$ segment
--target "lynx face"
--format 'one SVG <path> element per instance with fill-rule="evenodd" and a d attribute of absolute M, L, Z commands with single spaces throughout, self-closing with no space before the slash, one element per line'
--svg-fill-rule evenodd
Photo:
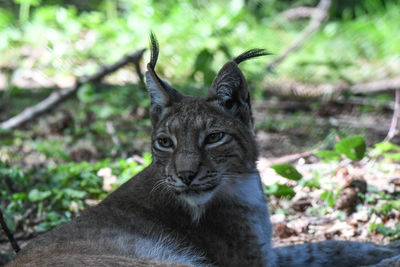
<path fill-rule="evenodd" d="M 250 173 L 255 171 L 254 160 L 257 154 L 251 132 L 245 124 L 228 115 L 211 101 L 204 99 L 185 97 L 178 102 L 173 104 L 160 119 L 154 130 L 153 137 L 153 154 L 156 161 L 163 165 L 165 171 L 163 184 L 179 196 L 193 205 L 202 205 L 211 199 L 220 186 L 232 179 L 240 179 L 240 174 Z"/>
<path fill-rule="evenodd" d="M 154 162 L 162 167 L 164 172 L 163 177 L 156 186 L 172 192 L 191 207 L 199 207 L 209 202 L 220 188 L 235 183 L 256 172 L 255 163 L 257 156 L 257 151 L 254 139 L 249 93 L 247 87 L 247 83 L 238 65 L 242 61 L 253 57 L 265 55 L 265 51 L 258 49 L 250 50 L 224 65 L 215 78 L 206 98 L 201 98 L 182 95 L 167 83 L 159 78 L 154 69 L 157 61 L 159 49 L 157 41 L 151 35 L 152 49 L 151 60 L 147 67 L 146 78 L 147 87 L 151 97 L 151 118 L 153 126 L 152 146 Z"/>

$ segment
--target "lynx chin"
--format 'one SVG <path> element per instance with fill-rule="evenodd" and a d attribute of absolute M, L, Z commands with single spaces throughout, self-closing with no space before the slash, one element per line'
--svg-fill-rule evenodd
<path fill-rule="evenodd" d="M 155 69 L 159 53 L 159 45 L 153 33 L 151 38 L 151 59 L 147 66 L 146 81 L 151 100 L 150 114 L 153 128 L 152 137 L 152 147 L 153 161 L 150 166 L 124 184 L 95 207 L 87 209 L 78 217 L 38 237 L 25 247 L 8 266 L 218 266 L 224 267 L 293 266 L 396 266 L 400 266 L 400 243 L 395 243 L 385 247 L 369 243 L 330 241 L 275 248 L 271 246 L 271 226 L 267 206 L 256 165 L 258 155 L 253 128 L 253 123 L 248 85 L 239 65 L 243 61 L 268 54 L 264 49 L 252 49 L 227 62 L 215 77 L 206 97 L 196 97 L 183 95 L 158 76 Z"/>

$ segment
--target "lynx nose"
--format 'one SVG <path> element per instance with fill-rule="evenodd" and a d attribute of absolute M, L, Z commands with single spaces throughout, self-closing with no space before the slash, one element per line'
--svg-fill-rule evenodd
<path fill-rule="evenodd" d="M 178 173 L 178 176 L 181 180 L 183 182 L 187 185 L 191 185 L 190 184 L 193 180 L 196 174 L 195 172 L 191 171 L 182 171 Z"/>

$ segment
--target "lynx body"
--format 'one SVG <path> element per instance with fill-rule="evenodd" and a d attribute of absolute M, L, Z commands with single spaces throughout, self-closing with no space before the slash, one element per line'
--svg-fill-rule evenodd
<path fill-rule="evenodd" d="M 147 86 L 151 96 L 152 144 L 153 161 L 151 165 L 111 194 L 98 205 L 85 211 L 78 217 L 37 238 L 19 253 L 9 266 L 72 266 L 76 265 L 101 266 L 293 266 L 352 266 L 371 265 L 399 254 L 399 247 L 385 247 L 361 243 L 332 241 L 272 249 L 271 244 L 271 226 L 266 203 L 256 165 L 257 149 L 254 136 L 249 93 L 246 81 L 238 66 L 241 61 L 267 54 L 262 50 L 256 49 L 246 52 L 223 66 L 214 81 L 206 98 L 184 96 L 158 77 L 155 70 L 158 54 L 158 44 L 152 35 L 152 55 L 146 75 Z"/>

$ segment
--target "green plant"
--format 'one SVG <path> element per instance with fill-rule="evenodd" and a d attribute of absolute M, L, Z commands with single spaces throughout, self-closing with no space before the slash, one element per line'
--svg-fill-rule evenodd
<path fill-rule="evenodd" d="M 378 233 L 383 234 L 381 235 L 387 236 L 391 238 L 391 240 L 395 240 L 400 239 L 400 223 L 396 223 L 395 228 L 388 227 L 382 224 L 377 224 L 374 222 L 373 222 L 370 224 L 369 231 L 372 232 L 375 230 Z"/>
<path fill-rule="evenodd" d="M 297 181 L 301 179 L 302 177 L 302 176 L 292 165 L 288 164 L 277 164 L 270 167 L 275 170 L 281 176 L 291 180 Z"/>
<path fill-rule="evenodd" d="M 143 156 L 144 163 L 142 164 L 130 159 L 119 159 L 113 160 L 107 159 L 91 164 L 87 162 L 61 164 L 55 167 L 50 167 L 42 169 L 33 169 L 23 170 L 16 167 L 11 168 L 0 162 L 0 182 L 1 187 L 0 192 L 1 199 L 0 203 L 3 208 L 7 222 L 12 230 L 15 230 L 17 226 L 11 218 L 24 216 L 28 210 L 35 211 L 36 215 L 40 222 L 35 229 L 37 231 L 46 231 L 62 222 L 68 220 L 78 212 L 89 205 L 86 200 L 91 200 L 98 201 L 105 197 L 109 192 L 104 190 L 102 178 L 98 176 L 98 171 L 103 168 L 111 168 L 112 174 L 117 176 L 118 180 L 114 187 L 115 188 L 122 184 L 142 170 L 151 163 L 151 154 L 145 153 Z M 18 222 L 25 224 L 28 222 Z"/>
<path fill-rule="evenodd" d="M 396 161 L 400 161 L 400 146 L 394 144 L 390 142 L 382 142 L 376 144 L 371 152 L 372 155 L 377 158 L 377 157 L 381 157 L 392 160 Z"/>
<path fill-rule="evenodd" d="M 292 187 L 285 184 L 282 184 L 278 182 L 270 186 L 264 185 L 264 194 L 269 195 L 274 195 L 278 197 L 285 197 L 289 198 L 294 197 L 295 193 Z M 302 176 L 292 165 L 288 164 L 277 164 L 270 167 L 275 170 L 277 174 L 290 180 L 296 181 L 296 182 L 300 180 Z"/>
<path fill-rule="evenodd" d="M 378 213 L 389 214 L 393 211 L 391 210 L 400 210 L 400 200 L 396 199 L 389 199 L 376 208 L 376 210 Z"/>
<path fill-rule="evenodd" d="M 20 5 L 19 20 L 23 23 L 29 20 L 30 8 L 32 6 L 36 6 L 40 5 L 41 1 L 42 0 L 13 0 L 15 3 Z"/>
<path fill-rule="evenodd" d="M 340 192 L 339 190 L 337 193 L 336 193 L 330 190 L 325 190 L 320 196 L 322 200 L 324 200 L 326 204 L 330 207 L 334 207 L 336 202 L 336 200 Z"/>
<path fill-rule="evenodd" d="M 287 185 L 278 183 L 274 183 L 276 184 L 268 185 L 263 185 L 263 191 L 265 195 L 273 195 L 277 197 L 283 197 L 290 198 L 294 196 L 295 194 L 293 188 Z"/>
<path fill-rule="evenodd" d="M 352 160 L 361 160 L 365 156 L 366 148 L 366 144 L 364 138 L 360 136 L 352 136 L 354 137 L 349 137 L 341 140 L 336 144 L 334 150 L 323 150 L 315 153 L 315 155 L 324 159 L 328 161 L 335 161 L 339 160 L 342 155 Z"/>

